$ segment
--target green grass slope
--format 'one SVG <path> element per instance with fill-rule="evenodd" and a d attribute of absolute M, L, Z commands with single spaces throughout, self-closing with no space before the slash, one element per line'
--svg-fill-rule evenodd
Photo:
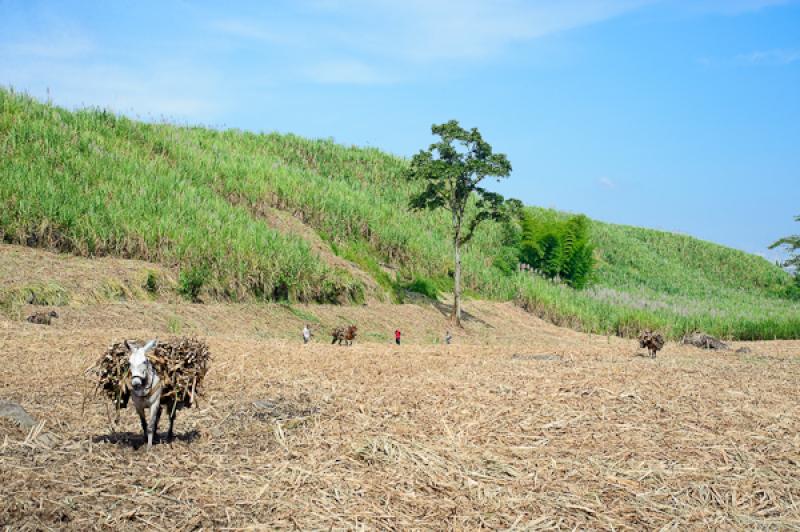
<path fill-rule="evenodd" d="M 184 280 L 199 279 L 208 295 L 228 300 L 359 301 L 364 287 L 348 272 L 325 263 L 298 234 L 279 232 L 264 222 L 268 207 L 290 212 L 318 232 L 337 254 L 359 265 L 390 292 L 405 285 L 446 292 L 451 286 L 451 252 L 447 237 L 448 219 L 444 213 L 414 213 L 405 208 L 409 197 L 418 187 L 402 178 L 407 161 L 376 150 L 342 146 L 327 140 L 308 140 L 294 136 L 142 123 L 98 110 L 67 111 L 0 88 L 0 232 L 2 240 L 89 256 L 106 254 L 154 261 L 181 270 Z M 800 337 L 800 306 L 777 295 L 790 282 L 787 274 L 761 258 L 679 235 L 595 222 L 592 226 L 600 263 L 591 289 L 579 292 L 530 275 L 509 273 L 506 260 L 510 252 L 505 230 L 497 224 L 484 224 L 464 255 L 465 287 L 472 296 L 493 299 L 515 299 L 531 310 L 558 323 L 593 332 L 631 335 L 644 325 L 660 328 L 673 337 L 695 328 L 733 338 Z M 555 212 L 534 209 L 541 216 L 561 216 Z"/>
<path fill-rule="evenodd" d="M 331 270 L 318 261 L 303 240 L 276 232 L 254 218 L 247 209 L 233 205 L 209 186 L 216 176 L 201 173 L 203 168 L 181 168 L 170 156 L 152 127 L 94 110 L 72 113 L 0 90 L 0 230 L 5 241 L 57 249 L 81 255 L 113 255 L 159 262 L 182 269 L 185 278 L 203 282 L 211 294 L 237 299 L 252 295 L 265 298 L 291 297 L 303 300 L 332 301 L 345 296 L 358 297 L 359 286 L 341 272 Z"/>
<path fill-rule="evenodd" d="M 553 321 L 590 331 L 633 336 L 643 327 L 653 327 L 664 331 L 674 338 L 693 330 L 702 330 L 728 338 L 750 339 L 797 338 L 800 333 L 800 303 L 782 297 L 792 280 L 786 272 L 761 257 L 680 234 L 594 221 L 592 225 L 593 241 L 597 247 L 595 281 L 589 289 L 579 292 L 538 279 L 521 290 L 530 309 Z M 565 215 L 551 210 L 531 208 L 529 212 L 542 217 L 561 217 Z"/>

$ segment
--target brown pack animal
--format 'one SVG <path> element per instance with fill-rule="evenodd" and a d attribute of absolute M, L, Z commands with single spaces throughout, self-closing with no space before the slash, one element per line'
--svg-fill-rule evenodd
<path fill-rule="evenodd" d="M 357 330 L 357 326 L 353 325 L 346 327 L 337 327 L 331 332 L 332 338 L 333 336 L 332 344 L 338 343 L 340 346 L 344 341 L 345 345 L 352 345 L 352 341 L 356 336 Z"/>
<path fill-rule="evenodd" d="M 54 318 L 58 318 L 58 314 L 54 309 L 49 311 L 38 311 L 28 317 L 27 321 L 31 323 L 38 324 L 51 325 L 52 319 Z"/>
<path fill-rule="evenodd" d="M 640 347 L 647 348 L 652 358 L 655 358 L 657 351 L 661 350 L 665 343 L 663 336 L 661 334 L 652 332 L 651 330 L 647 329 L 640 333 L 638 338 Z"/>

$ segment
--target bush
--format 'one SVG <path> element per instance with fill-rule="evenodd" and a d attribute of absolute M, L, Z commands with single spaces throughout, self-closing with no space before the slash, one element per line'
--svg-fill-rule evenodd
<path fill-rule="evenodd" d="M 522 229 L 520 225 L 524 210 L 516 205 L 517 200 L 512 200 L 507 201 L 510 205 L 508 219 L 502 222 L 499 237 L 499 245 L 492 261 L 492 265 L 506 275 L 511 275 L 516 272 L 520 256 L 520 248 L 522 241 Z"/>
<path fill-rule="evenodd" d="M 204 266 L 194 266 L 186 270 L 180 272 L 178 283 L 178 292 L 195 303 L 200 302 L 199 295 L 204 284 L 209 280 L 210 272 L 208 268 Z"/>
<path fill-rule="evenodd" d="M 438 299 L 439 291 L 434 282 L 428 278 L 422 277 L 415 277 L 413 281 L 403 286 L 403 288 L 409 291 L 421 294 L 431 299 Z"/>
<path fill-rule="evenodd" d="M 784 297 L 791 300 L 796 301 L 800 301 L 800 273 L 795 273 L 794 278 L 795 282 L 787 287 L 785 291 Z"/>
<path fill-rule="evenodd" d="M 156 272 L 149 270 L 147 275 L 144 287 L 148 293 L 154 294 L 158 292 L 159 287 L 158 276 Z"/>

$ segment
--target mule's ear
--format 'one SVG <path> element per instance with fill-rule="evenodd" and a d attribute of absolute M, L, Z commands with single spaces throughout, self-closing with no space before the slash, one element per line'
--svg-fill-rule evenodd
<path fill-rule="evenodd" d="M 157 343 L 157 339 L 151 339 L 144 347 L 144 351 L 148 351 L 156 347 Z"/>

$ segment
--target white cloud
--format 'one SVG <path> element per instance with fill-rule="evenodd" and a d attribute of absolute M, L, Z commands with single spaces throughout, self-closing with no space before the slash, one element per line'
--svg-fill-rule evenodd
<path fill-rule="evenodd" d="M 56 104 L 68 107 L 96 106 L 131 115 L 135 114 L 146 118 L 203 121 L 213 120 L 219 113 L 222 101 L 219 76 L 188 58 L 176 57 L 150 56 L 142 50 L 132 55 L 128 49 L 113 49 L 93 40 L 87 31 L 65 17 L 57 17 L 47 11 L 15 39 L 0 39 L 0 85 L 11 86 L 40 98 L 49 98 Z"/>
<path fill-rule="evenodd" d="M 613 189 L 617 187 L 617 185 L 614 181 L 607 177 L 602 177 L 598 180 L 598 184 L 602 187 L 608 189 Z"/>
<path fill-rule="evenodd" d="M 800 62 L 800 49 L 774 49 L 770 50 L 758 50 L 747 53 L 725 58 L 713 58 L 707 56 L 696 58 L 696 63 L 704 67 L 736 67 L 747 66 L 751 67 L 768 66 L 784 66 Z"/>
<path fill-rule="evenodd" d="M 72 39 L 47 39 L 42 41 L 35 41 L 19 42 L 0 46 L 0 55 L 19 55 L 38 58 L 53 59 L 60 59 L 76 57 L 87 54 L 93 50 L 93 48 L 88 40 Z"/>
<path fill-rule="evenodd" d="M 457 3 L 443 0 L 386 0 L 382 1 L 360 0 L 313 2 L 313 7 L 321 13 L 342 16 L 352 25 L 347 32 L 339 35 L 344 45 L 371 53 L 394 57 L 413 62 L 427 62 L 456 59 L 481 59 L 492 55 L 511 43 L 534 39 L 609 19 L 656 0 L 541 0 L 537 1 L 507 0 L 490 2 L 483 0 L 463 0 Z"/>
<path fill-rule="evenodd" d="M 161 118 L 200 121 L 204 122 L 219 116 L 222 106 L 215 76 L 203 71 L 173 64 L 154 64 L 141 71 L 105 64 L 91 64 L 85 65 L 68 62 L 35 61 L 0 66 L 0 79 L 4 85 L 12 85 L 42 99 L 46 94 L 57 104 L 69 107 L 97 106 L 125 114 L 157 119 Z"/>
<path fill-rule="evenodd" d="M 64 59 L 84 56 L 96 50 L 96 46 L 86 31 L 79 25 L 55 16 L 46 6 L 40 9 L 30 6 L 31 11 L 19 18 L 15 17 L 11 8 L 5 17 L 0 17 L 0 56 L 23 57 L 30 59 Z"/>
<path fill-rule="evenodd" d="M 79 25 L 70 25 L 67 17 L 51 17 L 33 26 L 36 31 L 10 40 L 0 39 L 0 82 L 41 92 L 49 86 L 55 95 L 69 95 L 69 106 L 84 101 L 116 108 L 133 107 L 147 113 L 190 118 L 219 108 L 226 92 L 225 66 L 207 64 L 208 53 L 237 53 L 248 47 L 262 62 L 249 80 L 252 85 L 260 76 L 274 83 L 298 78 L 320 84 L 379 85 L 424 78 L 493 59 L 513 45 L 612 19 L 651 4 L 676 4 L 683 8 L 722 12 L 740 12 L 786 3 L 793 0 L 588 0 L 462 0 L 458 3 L 442 0 L 287 0 L 280 11 L 264 3 L 246 15 L 241 11 L 220 18 L 210 9 L 179 7 L 177 13 L 213 32 L 215 38 L 181 48 L 182 58 L 167 47 L 110 50 L 103 42 L 93 42 Z M 797 60 L 796 50 L 754 52 L 739 59 L 756 64 L 787 64 Z M 164 56 L 173 64 L 163 63 Z"/>
<path fill-rule="evenodd" d="M 234 18 L 226 18 L 228 19 L 216 20 L 209 25 L 213 30 L 239 38 L 246 39 L 269 42 L 279 42 L 283 40 L 281 36 L 274 32 L 268 31 L 253 22 Z"/>
<path fill-rule="evenodd" d="M 234 18 L 211 22 L 210 26 L 217 32 L 240 39 L 249 39 L 260 46 L 283 45 L 281 52 L 295 64 L 294 70 L 308 79 L 321 83 L 381 84 L 422 76 L 444 63 L 466 63 L 485 60 L 495 56 L 511 45 L 610 19 L 659 0 L 463 0 L 457 3 L 441 0 L 311 0 L 290 4 L 293 16 L 277 20 L 267 11 L 242 19 Z M 308 57 L 318 58 L 310 63 Z"/>
<path fill-rule="evenodd" d="M 772 49 L 774 50 L 755 51 L 737 56 L 737 60 L 740 62 L 753 65 L 787 65 L 795 62 L 800 61 L 800 49 Z"/>
<path fill-rule="evenodd" d="M 304 69 L 305 76 L 312 81 L 324 84 L 373 84 L 390 83 L 392 79 L 379 73 L 376 69 L 358 60 L 333 60 L 319 63 Z"/>
<path fill-rule="evenodd" d="M 692 0 L 682 2 L 690 11 L 699 12 L 704 12 L 719 13 L 727 15 L 737 15 L 776 6 L 796 3 L 798 0 Z"/>

